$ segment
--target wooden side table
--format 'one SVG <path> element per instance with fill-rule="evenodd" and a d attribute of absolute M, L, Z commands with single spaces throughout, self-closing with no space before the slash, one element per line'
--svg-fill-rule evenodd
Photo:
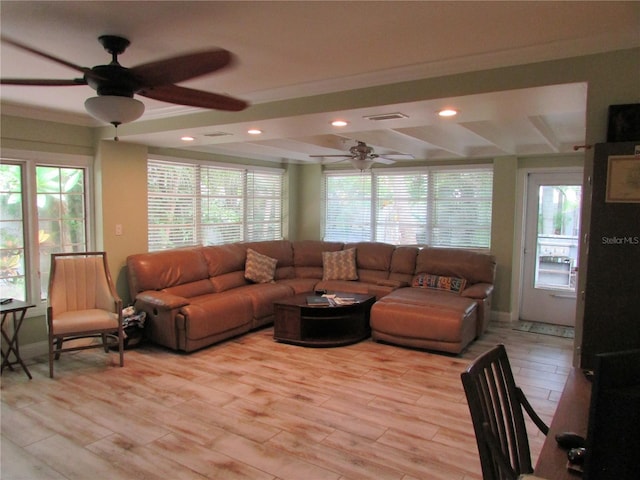
<path fill-rule="evenodd" d="M 19 364 L 23 369 L 30 379 L 33 379 L 31 374 L 21 358 L 19 348 L 18 334 L 23 322 L 25 316 L 28 309 L 34 307 L 34 305 L 13 299 L 10 303 L 0 305 L 1 321 L 1 330 L 2 338 L 7 342 L 7 350 L 2 350 L 2 362 L 0 372 L 3 372 L 5 367 L 9 367 L 13 372 L 13 365 Z M 13 320 L 13 332 L 9 334 L 4 326 L 10 313 Z M 11 353 L 15 355 L 15 360 L 10 360 Z"/>

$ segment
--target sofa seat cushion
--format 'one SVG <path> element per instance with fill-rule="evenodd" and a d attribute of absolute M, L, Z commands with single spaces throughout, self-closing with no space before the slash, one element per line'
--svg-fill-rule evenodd
<path fill-rule="evenodd" d="M 443 308 L 459 309 L 464 306 L 476 303 L 472 299 L 466 298 L 456 293 L 446 291 L 431 289 L 427 289 L 412 287 L 396 289 L 385 298 L 385 301 L 394 301 L 402 303 L 426 306 L 431 306 Z"/>
<path fill-rule="evenodd" d="M 195 340 L 207 337 L 244 326 L 248 330 L 252 320 L 253 312 L 253 307 L 250 299 L 238 293 L 218 293 L 194 298 L 191 304 L 184 306 L 180 309 L 181 315 L 177 319 L 177 328 L 184 330 L 187 339 Z M 178 321 L 183 318 L 183 322 Z"/>
<path fill-rule="evenodd" d="M 316 285 L 320 280 L 316 278 L 293 278 L 287 279 L 277 280 L 277 284 L 281 284 L 287 286 L 293 290 L 294 295 L 296 294 L 315 291 Z"/>
<path fill-rule="evenodd" d="M 214 289 L 209 279 L 206 279 L 187 283 L 163 289 L 163 291 L 170 294 L 187 298 L 190 298 L 214 293 Z"/>
<path fill-rule="evenodd" d="M 234 292 L 250 300 L 252 307 L 254 319 L 260 319 L 274 315 L 274 301 L 293 295 L 293 289 L 285 284 L 279 283 L 266 283 L 264 284 L 254 284 L 234 289 Z"/>
<path fill-rule="evenodd" d="M 324 290 L 328 292 L 335 292 L 354 293 L 371 295 L 379 299 L 387 295 L 395 289 L 395 284 L 388 285 L 390 284 L 369 283 L 358 281 L 330 280 L 325 280 L 317 282 L 315 289 L 320 290 Z"/>
<path fill-rule="evenodd" d="M 368 294 L 370 285 L 364 282 L 344 280 L 321 280 L 316 285 L 316 290 L 324 290 L 328 292 L 343 292 L 364 294 Z"/>

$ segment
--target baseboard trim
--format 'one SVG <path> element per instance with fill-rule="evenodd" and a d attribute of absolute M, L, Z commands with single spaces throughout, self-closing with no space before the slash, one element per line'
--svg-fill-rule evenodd
<path fill-rule="evenodd" d="M 509 312 L 504 312 L 496 311 L 492 310 L 491 313 L 490 317 L 491 321 L 499 323 L 512 323 L 511 313 Z"/>

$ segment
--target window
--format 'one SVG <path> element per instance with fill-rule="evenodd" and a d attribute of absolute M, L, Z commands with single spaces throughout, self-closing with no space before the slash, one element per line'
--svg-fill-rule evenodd
<path fill-rule="evenodd" d="M 0 284 L 1 296 L 31 301 L 35 299 L 45 300 L 47 293 L 51 253 L 63 252 L 86 251 L 88 243 L 87 234 L 87 206 L 86 167 L 45 165 L 29 160 L 3 160 L 0 169 Z M 87 163 L 82 160 L 74 163 Z"/>
<path fill-rule="evenodd" d="M 390 169 L 357 173 L 326 172 L 325 176 L 324 215 L 324 239 L 334 241 L 376 241 L 402 245 L 427 244 L 435 246 L 474 248 L 490 248 L 493 173 L 491 167 L 473 168 L 454 168 L 432 167 L 416 169 Z"/>
<path fill-rule="evenodd" d="M 148 244 L 151 251 L 198 244 L 211 245 L 245 241 L 282 239 L 282 171 L 277 169 L 261 170 L 160 160 L 148 161 L 148 217 L 149 233 Z"/>
<path fill-rule="evenodd" d="M 24 214 L 24 208 L 22 178 L 22 169 L 20 165 L 2 164 L 0 169 L 0 276 L 1 296 L 16 298 L 22 300 L 26 300 L 26 291 L 25 266 L 26 262 L 24 226 L 23 222 Z"/>
<path fill-rule="evenodd" d="M 325 176 L 325 191 L 324 240 L 329 241 L 353 242 L 371 240 L 371 176 L 364 173 L 350 173 L 352 174 L 330 175 Z"/>

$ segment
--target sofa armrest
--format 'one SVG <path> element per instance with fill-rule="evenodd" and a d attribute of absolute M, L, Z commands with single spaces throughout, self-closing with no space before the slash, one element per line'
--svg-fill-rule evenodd
<path fill-rule="evenodd" d="M 484 299 L 488 297 L 492 292 L 494 288 L 494 284 L 484 283 L 476 283 L 466 288 L 461 292 L 461 296 L 469 298 L 478 299 Z"/>
<path fill-rule="evenodd" d="M 391 287 L 395 289 L 409 286 L 409 283 L 405 281 L 386 279 L 380 279 L 376 281 L 376 285 L 380 286 L 384 286 Z"/>
<path fill-rule="evenodd" d="M 177 309 L 190 303 L 187 298 L 164 292 L 160 291 L 146 291 L 139 293 L 136 297 L 136 301 L 156 308 L 170 310 Z"/>

